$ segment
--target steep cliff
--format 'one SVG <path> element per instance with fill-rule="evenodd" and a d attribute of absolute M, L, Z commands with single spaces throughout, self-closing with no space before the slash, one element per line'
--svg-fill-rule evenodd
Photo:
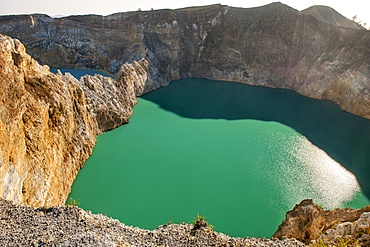
<path fill-rule="evenodd" d="M 248 84 L 291 89 L 310 97 L 330 100 L 340 105 L 343 109 L 370 119 L 370 69 L 370 36 L 368 30 L 347 28 L 329 22 L 321 15 L 317 18 L 307 11 L 301 12 L 280 3 L 275 3 L 261 7 L 246 9 L 217 5 L 171 10 L 160 10 L 119 13 L 106 16 L 91 15 L 81 16 L 73 16 L 57 19 L 42 15 L 6 16 L 0 17 L 0 31 L 24 42 L 31 55 L 44 64 L 59 67 L 68 67 L 73 66 L 105 69 L 116 74 L 124 63 L 132 64 L 144 58 L 147 62 L 148 78 L 142 92 L 143 93 L 167 84 L 172 80 L 190 77 L 199 77 L 239 82 Z M 352 23 L 348 18 L 346 23 Z M 337 13 L 334 18 L 339 18 Z"/>
<path fill-rule="evenodd" d="M 52 74 L 47 66 L 41 66 L 26 53 L 23 45 L 17 40 L 1 35 L 0 40 L 0 73 L 1 83 L 0 96 L 1 100 L 0 113 L 0 165 L 0 194 L 5 198 L 10 199 L 18 203 L 23 203 L 33 205 L 54 205 L 60 203 L 65 196 L 79 169 L 91 153 L 95 142 L 96 129 L 95 124 L 86 107 L 86 97 L 74 79 Z"/>
<path fill-rule="evenodd" d="M 145 80 L 146 69 L 128 71 L 122 70 L 118 81 L 100 76 L 85 76 L 79 81 L 70 75 L 50 74 L 48 66 L 41 66 L 27 54 L 21 42 L 3 35 L 0 35 L 0 143 L 0 193 L 1 197 L 23 204 L 38 206 L 64 204 L 76 175 L 92 152 L 97 134 L 127 122 L 132 113 L 132 107 L 136 103 L 135 84 L 141 84 L 140 80 Z M 128 64 L 124 68 L 134 67 Z"/>

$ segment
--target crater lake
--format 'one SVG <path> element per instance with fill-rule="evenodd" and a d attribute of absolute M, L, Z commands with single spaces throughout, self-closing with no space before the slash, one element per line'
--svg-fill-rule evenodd
<path fill-rule="evenodd" d="M 115 218 L 126 224 L 152 230 L 160 224 L 190 222 L 199 214 L 204 215 L 216 230 L 235 237 L 271 237 L 289 210 L 303 199 L 310 198 L 325 208 L 331 208 L 348 206 L 359 208 L 369 204 L 370 187 L 368 179 L 370 172 L 370 121 L 341 110 L 338 106 L 330 102 L 311 99 L 288 90 L 249 86 L 235 83 L 197 79 L 183 79 L 140 97 L 128 124 L 98 136 L 96 147 L 75 180 L 69 197 L 77 201 L 81 208 Z"/>

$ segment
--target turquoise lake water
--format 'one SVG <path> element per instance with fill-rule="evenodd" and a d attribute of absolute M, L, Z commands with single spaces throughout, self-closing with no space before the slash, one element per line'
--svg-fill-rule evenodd
<path fill-rule="evenodd" d="M 150 93 L 140 98 L 129 124 L 100 135 L 92 155 L 81 170 L 72 188 L 70 197 L 80 202 L 80 207 L 118 219 L 126 224 L 154 230 L 159 224 L 189 222 L 198 214 L 205 215 L 217 231 L 240 237 L 249 236 L 270 237 L 284 218 L 286 212 L 303 199 L 310 198 L 326 208 L 349 206 L 358 208 L 370 204 L 364 193 L 368 192 L 370 121 L 342 111 L 332 103 L 309 99 L 288 90 L 254 87 L 239 84 L 199 79 L 189 79 L 173 82 L 169 86 Z"/>

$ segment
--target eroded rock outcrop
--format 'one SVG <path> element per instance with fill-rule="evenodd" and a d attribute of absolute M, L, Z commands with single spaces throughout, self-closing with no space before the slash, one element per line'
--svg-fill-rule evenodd
<path fill-rule="evenodd" d="M 63 75 L 50 73 L 48 66 L 41 66 L 27 54 L 21 42 L 6 36 L 0 35 L 0 144 L 0 196 L 18 203 L 36 206 L 64 204 L 76 175 L 86 160 L 90 155 L 95 144 L 96 135 L 104 131 L 114 128 L 127 122 L 132 113 L 132 108 L 136 101 L 136 91 L 140 91 L 141 86 L 147 79 L 147 73 L 145 69 L 140 70 L 135 67 L 131 70 L 125 69 L 133 66 L 125 64 L 117 80 L 100 76 L 85 76 L 79 81 L 69 74 Z"/>
<path fill-rule="evenodd" d="M 369 219 L 370 206 L 367 206 L 361 209 L 354 209 L 346 208 L 329 210 L 325 210 L 316 204 L 311 200 L 305 200 L 295 206 L 291 211 L 287 212 L 286 217 L 278 228 L 273 237 L 278 239 L 287 238 L 294 238 L 307 244 L 308 244 L 313 240 L 321 239 L 327 242 L 333 241 L 337 238 L 352 237 L 358 239 L 363 236 L 363 242 L 365 245 L 360 246 L 369 246 L 364 243 L 368 242 L 370 232 Z"/>
<path fill-rule="evenodd" d="M 54 19 L 44 15 L 4 16 L 0 18 L 0 31 L 24 42 L 33 56 L 42 63 L 57 67 L 68 67 L 73 66 L 95 68 L 103 68 L 116 74 L 124 63 L 132 64 L 147 60 L 148 84 L 144 85 L 143 92 L 147 92 L 180 78 L 197 77 L 238 82 L 248 84 L 291 89 L 309 97 L 332 100 L 345 110 L 370 119 L 370 73 L 368 69 L 370 62 L 370 39 L 369 30 L 346 28 L 338 21 L 327 22 L 328 18 L 345 19 L 347 24 L 353 22 L 336 13 L 315 15 L 309 10 L 301 12 L 280 3 L 274 3 L 262 7 L 246 9 L 237 8 L 221 5 L 215 5 L 174 10 L 160 10 L 119 13 L 106 16 L 90 15 L 69 17 Z"/>
<path fill-rule="evenodd" d="M 143 93 L 145 86 L 150 85 L 151 81 L 148 74 L 148 62 L 144 58 L 139 61 L 135 61 L 131 64 L 123 64 L 118 74 L 115 79 L 98 75 L 93 76 L 87 75 L 82 77 L 79 82 L 89 101 L 89 105 L 97 122 L 100 133 L 109 130 L 116 128 L 128 122 L 131 115 L 133 106 L 137 103 L 137 95 L 141 95 Z"/>
<path fill-rule="evenodd" d="M 65 77 L 52 74 L 47 66 L 41 66 L 26 53 L 23 45 L 18 40 L 0 35 L 0 96 L 1 100 L 0 115 L 0 195 L 15 202 L 38 206 L 59 204 L 65 198 L 74 179 L 83 163 L 89 156 L 95 143 L 96 124 L 86 107 L 86 99 L 85 95 L 75 80 L 69 80 Z"/>

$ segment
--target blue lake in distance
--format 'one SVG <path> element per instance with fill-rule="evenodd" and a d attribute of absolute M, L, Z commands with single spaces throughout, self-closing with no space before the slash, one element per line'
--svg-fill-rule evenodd
<path fill-rule="evenodd" d="M 67 72 L 71 74 L 79 80 L 82 76 L 87 75 L 92 75 L 99 74 L 108 77 L 113 77 L 113 76 L 107 73 L 105 73 L 99 70 L 87 69 L 82 70 L 82 69 L 63 68 L 50 68 L 50 71 L 55 74 L 56 74 L 58 69 L 60 70 L 62 74 L 65 74 Z"/>

